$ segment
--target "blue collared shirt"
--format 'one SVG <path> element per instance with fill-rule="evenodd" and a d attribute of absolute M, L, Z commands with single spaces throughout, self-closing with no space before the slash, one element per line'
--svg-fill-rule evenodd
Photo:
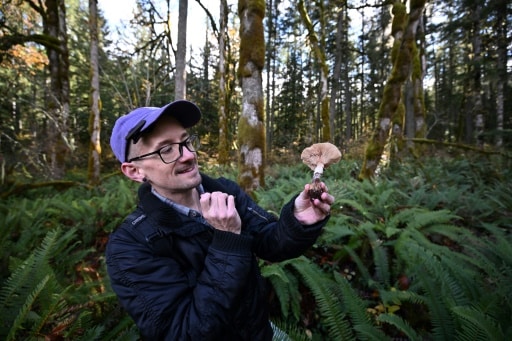
<path fill-rule="evenodd" d="M 152 187 L 151 190 L 152 194 L 153 194 L 163 202 L 175 209 L 178 212 L 184 215 L 192 218 L 196 220 L 201 223 L 208 225 L 206 221 L 201 214 L 201 213 L 186 206 L 179 204 L 164 196 L 160 194 Z M 196 188 L 200 196 L 205 192 L 201 183 Z"/>

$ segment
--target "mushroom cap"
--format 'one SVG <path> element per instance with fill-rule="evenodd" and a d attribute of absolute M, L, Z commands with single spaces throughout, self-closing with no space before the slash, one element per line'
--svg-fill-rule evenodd
<path fill-rule="evenodd" d="M 313 170 L 319 165 L 325 168 L 340 161 L 342 155 L 338 148 L 334 145 L 325 141 L 324 143 L 320 143 L 314 144 L 304 149 L 301 155 L 301 160 Z"/>

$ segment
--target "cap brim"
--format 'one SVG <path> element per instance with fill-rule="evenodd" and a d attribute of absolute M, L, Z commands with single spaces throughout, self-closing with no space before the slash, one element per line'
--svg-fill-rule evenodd
<path fill-rule="evenodd" d="M 160 118 L 163 114 L 170 115 L 178 120 L 179 123 L 185 128 L 189 128 L 197 124 L 201 118 L 201 112 L 199 108 L 193 103 L 189 101 L 185 100 L 177 100 L 166 105 L 159 109 L 154 111 L 145 118 L 146 122 L 145 126 L 141 129 L 141 133 L 149 127 Z"/>

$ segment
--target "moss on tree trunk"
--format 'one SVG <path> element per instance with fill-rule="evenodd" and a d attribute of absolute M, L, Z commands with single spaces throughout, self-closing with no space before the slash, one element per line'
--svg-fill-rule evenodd
<path fill-rule="evenodd" d="M 404 117 L 404 109 L 401 96 L 404 83 L 410 75 L 412 64 L 417 26 L 426 1 L 411 1 L 411 9 L 408 15 L 406 11 L 406 5 L 399 0 L 394 3 L 392 12 L 394 16 L 392 27 L 392 33 L 395 38 L 392 54 L 392 60 L 393 68 L 390 76 L 385 86 L 383 96 L 378 115 L 378 124 L 368 143 L 365 153 L 365 159 L 359 177 L 361 179 L 367 179 L 373 177 L 381 159 L 384 150 L 390 136 L 390 129 L 393 128 L 392 134 L 394 144 L 398 149 L 403 146 L 403 138 L 402 129 Z"/>

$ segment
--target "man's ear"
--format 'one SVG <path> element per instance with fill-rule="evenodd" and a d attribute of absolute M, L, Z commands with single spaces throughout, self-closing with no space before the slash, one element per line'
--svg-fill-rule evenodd
<path fill-rule="evenodd" d="M 125 176 L 126 176 L 132 180 L 138 182 L 144 182 L 145 177 L 144 173 L 140 171 L 139 167 L 136 167 L 133 163 L 129 162 L 123 162 L 121 166 L 121 170 Z"/>

